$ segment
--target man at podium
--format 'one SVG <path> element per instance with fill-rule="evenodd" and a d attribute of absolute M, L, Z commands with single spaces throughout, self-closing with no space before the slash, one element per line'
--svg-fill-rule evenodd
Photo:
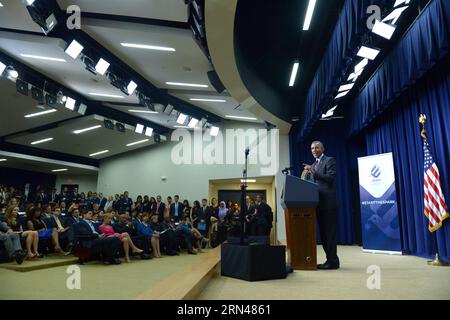
<path fill-rule="evenodd" d="M 321 239 L 326 256 L 326 263 L 318 265 L 318 269 L 338 269 L 340 266 L 339 259 L 337 255 L 337 236 L 338 214 L 338 207 L 335 182 L 336 172 L 336 160 L 323 154 L 325 149 L 323 143 L 319 141 L 314 141 L 311 145 L 311 152 L 315 159 L 314 163 L 310 165 L 304 164 L 304 168 L 307 173 L 306 177 L 317 183 L 319 190 L 319 202 L 317 208 L 317 218 L 319 226 Z"/>

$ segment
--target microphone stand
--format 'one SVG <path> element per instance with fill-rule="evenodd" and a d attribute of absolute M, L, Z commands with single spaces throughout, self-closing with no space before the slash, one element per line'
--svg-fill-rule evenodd
<path fill-rule="evenodd" d="M 240 222 L 241 224 L 240 229 L 240 245 L 244 245 L 245 229 L 245 216 L 246 200 L 247 178 L 247 167 L 248 161 L 249 149 L 248 147 L 245 151 L 245 168 L 243 171 L 243 181 L 241 185 L 241 201 Z"/>

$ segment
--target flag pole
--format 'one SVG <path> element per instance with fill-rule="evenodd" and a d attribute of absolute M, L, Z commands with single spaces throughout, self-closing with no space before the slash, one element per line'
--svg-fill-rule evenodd
<path fill-rule="evenodd" d="M 434 260 L 430 261 L 427 262 L 428 265 L 435 266 L 449 266 L 449 264 L 443 261 L 440 256 L 439 253 L 438 246 L 437 233 L 436 235 L 437 230 L 434 230 L 434 232 L 432 232 L 434 240 L 435 246 L 435 256 Z M 421 114 L 419 118 L 419 122 L 421 125 L 421 136 L 424 142 L 427 139 L 426 134 L 425 126 L 426 120 L 426 115 L 422 114 Z"/>

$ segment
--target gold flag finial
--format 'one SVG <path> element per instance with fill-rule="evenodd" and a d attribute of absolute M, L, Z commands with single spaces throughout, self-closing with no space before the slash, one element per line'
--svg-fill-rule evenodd
<path fill-rule="evenodd" d="M 427 119 L 427 118 L 425 114 L 421 114 L 419 117 L 419 124 L 420 122 L 423 126 L 424 125 Z"/>

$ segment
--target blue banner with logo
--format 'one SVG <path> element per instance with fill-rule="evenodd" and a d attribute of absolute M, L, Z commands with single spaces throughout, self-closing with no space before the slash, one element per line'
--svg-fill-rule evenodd
<path fill-rule="evenodd" d="M 388 153 L 358 158 L 358 166 L 360 190 L 361 214 L 363 249 L 368 250 L 392 252 L 401 253 L 401 245 L 399 221 L 395 183 L 395 176 L 392 153 Z"/>

